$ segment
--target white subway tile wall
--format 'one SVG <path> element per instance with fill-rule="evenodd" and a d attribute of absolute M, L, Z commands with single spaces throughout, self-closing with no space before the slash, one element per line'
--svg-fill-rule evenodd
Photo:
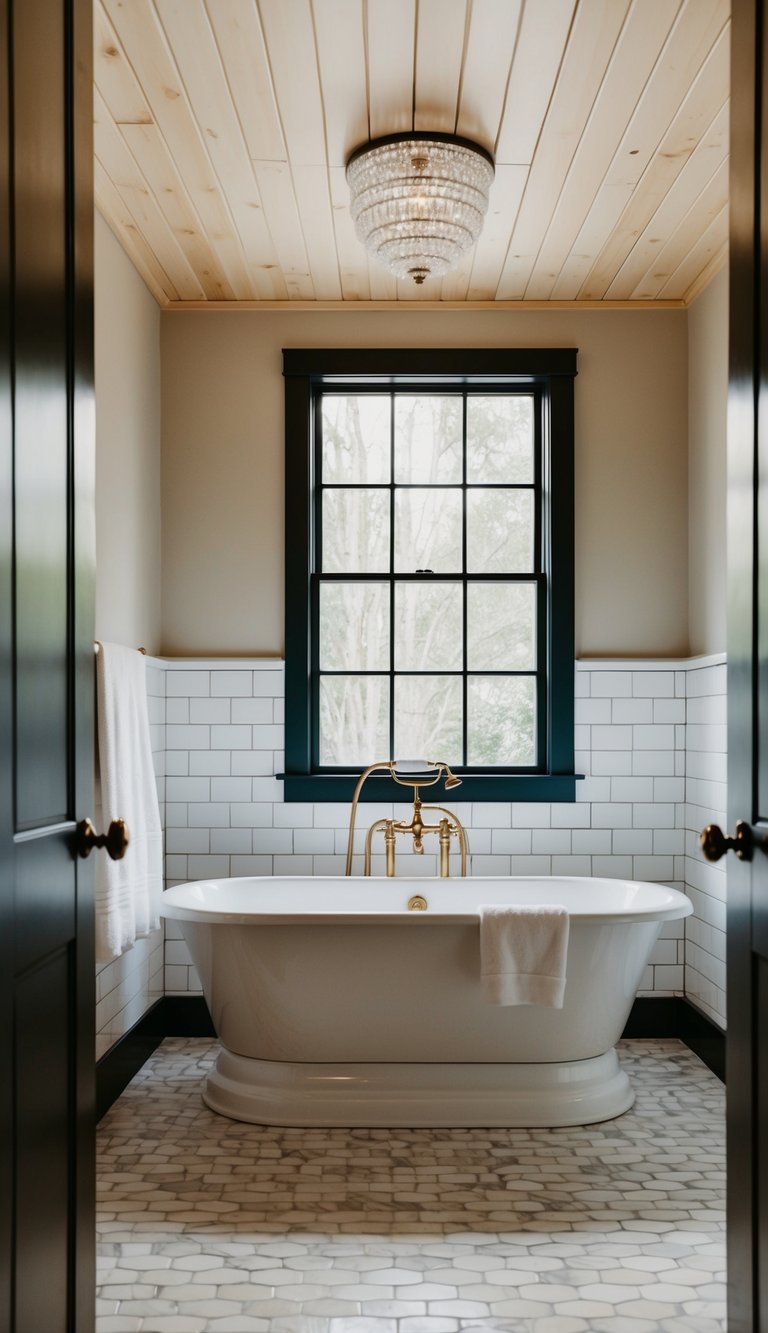
<path fill-rule="evenodd" d="M 652 880 L 686 888 L 686 868 L 696 853 L 686 848 L 689 809 L 686 803 L 686 670 L 642 668 L 637 664 L 578 663 L 575 675 L 577 770 L 586 776 L 577 785 L 577 803 L 450 803 L 469 832 L 472 874 L 596 875 Z M 168 884 L 208 876 L 276 874 L 343 874 L 349 812 L 348 804 L 284 804 L 282 783 L 273 776 L 283 768 L 284 677 L 281 663 L 272 661 L 218 670 L 208 662 L 198 670 L 167 664 L 168 701 L 189 703 L 189 717 L 217 719 L 168 725 L 166 871 Z M 665 925 L 644 978 L 641 995 L 683 994 L 685 985 L 685 926 L 681 921 Z M 165 992 L 199 991 L 199 983 L 175 922 L 167 923 Z M 365 805 L 354 845 L 361 859 L 367 825 L 376 817 L 406 814 L 407 806 Z M 724 1014 L 701 983 L 712 971 L 709 957 L 695 969 L 695 999 L 721 1024 Z M 398 854 L 400 873 L 435 875 L 436 855 Z M 374 873 L 384 873 L 382 850 L 374 854 Z M 711 677 L 712 687 L 724 677 L 724 667 Z M 713 738 L 695 733 L 697 745 Z M 203 704 L 227 705 L 208 712 Z"/>
<path fill-rule="evenodd" d="M 697 835 L 705 823 L 725 821 L 725 662 L 693 659 L 686 665 L 577 663 L 575 675 L 577 771 L 583 774 L 575 803 L 450 803 L 470 833 L 471 873 L 596 875 L 652 880 L 682 887 L 694 901 L 694 917 L 664 927 L 645 975 L 640 995 L 685 994 L 722 1028 L 725 1024 L 725 870 L 702 860 Z M 283 783 L 274 776 L 283 769 L 284 672 L 281 661 L 148 666 L 153 749 L 165 831 L 167 884 L 215 876 L 344 873 L 349 805 L 283 802 Z M 102 1054 L 163 993 L 200 993 L 200 983 L 176 923 L 166 922 L 163 976 L 160 932 L 98 973 L 98 1054 Z M 355 843 L 360 866 L 366 827 L 375 817 L 407 814 L 407 805 L 364 806 Z M 399 854 L 400 873 L 435 875 L 436 854 Z M 382 850 L 374 854 L 374 873 L 384 873 Z"/>
<path fill-rule="evenodd" d="M 137 941 L 133 948 L 117 959 L 98 968 L 96 974 L 96 1059 L 101 1058 L 142 1016 L 164 993 L 164 934 L 162 925 L 147 938 Z M 166 672 L 162 667 L 147 663 L 147 687 L 151 745 L 162 823 L 165 828 Z"/>
<path fill-rule="evenodd" d="M 685 832 L 685 868 L 686 890 L 694 903 L 695 913 L 686 923 L 685 986 L 687 997 L 721 1027 L 725 1027 L 726 913 L 726 863 L 710 864 L 704 859 L 699 846 L 699 832 L 710 822 L 726 827 L 727 738 L 726 733 L 726 665 L 722 664 L 689 669 L 687 673 L 686 760 L 686 794 L 682 825 Z"/>

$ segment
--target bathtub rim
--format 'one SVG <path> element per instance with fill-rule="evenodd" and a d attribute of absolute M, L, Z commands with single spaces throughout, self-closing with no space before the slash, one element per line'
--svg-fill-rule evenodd
<path fill-rule="evenodd" d="M 302 908 L 291 911 L 237 911 L 208 907 L 204 904 L 188 905 L 175 901 L 184 891 L 247 882 L 255 884 L 294 883 L 316 885 L 326 882 L 359 885 L 363 888 L 373 882 L 389 884 L 394 882 L 382 876 L 314 876 L 306 875 L 235 876 L 186 881 L 163 891 L 159 916 L 168 919 L 212 924 L 281 926 L 302 925 L 334 926 L 370 924 L 379 925 L 411 923 L 415 929 L 429 925 L 468 925 L 480 923 L 479 907 L 469 911 L 357 911 L 321 910 Z M 568 912 L 572 924 L 626 924 L 685 919 L 693 913 L 694 905 L 686 895 L 671 885 L 600 876 L 496 876 L 467 876 L 466 880 L 479 885 L 506 881 L 537 884 L 598 884 L 654 890 L 672 896 L 669 905 L 617 911 Z M 430 885 L 441 885 L 446 882 L 437 877 L 403 877 L 396 882 L 401 889 L 420 894 Z M 551 898 L 536 901 L 557 903 L 554 892 Z M 451 882 L 455 884 L 461 877 L 453 877 Z"/>

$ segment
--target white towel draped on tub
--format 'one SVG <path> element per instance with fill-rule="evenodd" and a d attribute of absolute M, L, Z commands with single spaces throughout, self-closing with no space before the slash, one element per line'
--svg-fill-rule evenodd
<path fill-rule="evenodd" d="M 141 653 L 117 644 L 101 644 L 96 659 L 97 693 L 97 726 L 100 792 L 100 831 L 106 829 L 112 819 L 124 818 L 131 839 L 124 859 L 112 862 L 105 851 L 97 851 L 96 894 L 96 953 L 98 963 L 110 961 L 131 947 L 137 938 L 145 937 L 159 925 L 159 909 L 162 890 L 162 833 L 151 749 L 146 688 L 146 660 Z"/>
<path fill-rule="evenodd" d="M 562 1009 L 566 976 L 566 961 L 569 932 L 569 916 L 565 907 L 558 905 L 494 905 L 480 906 L 481 977 L 484 996 L 488 1003 L 499 1005 L 539 1005 Z"/>

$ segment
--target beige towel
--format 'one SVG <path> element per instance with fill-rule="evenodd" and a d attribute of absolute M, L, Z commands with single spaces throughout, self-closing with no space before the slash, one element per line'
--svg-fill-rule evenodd
<path fill-rule="evenodd" d="M 538 1005 L 562 1009 L 566 977 L 566 961 L 569 932 L 569 914 L 564 906 L 544 904 L 516 906 L 494 904 L 480 906 L 481 979 L 486 1002 L 498 1005 Z"/>
<path fill-rule="evenodd" d="M 104 832 L 112 819 L 124 818 L 130 841 L 124 859 L 113 862 L 103 850 L 96 851 L 96 956 L 99 963 L 111 961 L 159 926 L 159 909 L 162 890 L 162 832 L 151 749 L 146 688 L 146 659 L 139 651 L 106 642 L 96 657 L 98 754 L 100 781 L 100 819 Z"/>

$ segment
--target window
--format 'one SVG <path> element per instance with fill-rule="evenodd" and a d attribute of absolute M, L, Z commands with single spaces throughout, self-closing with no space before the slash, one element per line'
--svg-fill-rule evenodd
<path fill-rule="evenodd" d="M 286 351 L 286 798 L 347 800 L 359 772 L 377 758 L 442 758 L 466 779 L 462 799 L 573 799 L 573 456 L 572 403 L 576 353 L 570 349 L 465 351 L 352 351 Z M 389 798 L 389 778 L 370 779 L 371 799 Z"/>

